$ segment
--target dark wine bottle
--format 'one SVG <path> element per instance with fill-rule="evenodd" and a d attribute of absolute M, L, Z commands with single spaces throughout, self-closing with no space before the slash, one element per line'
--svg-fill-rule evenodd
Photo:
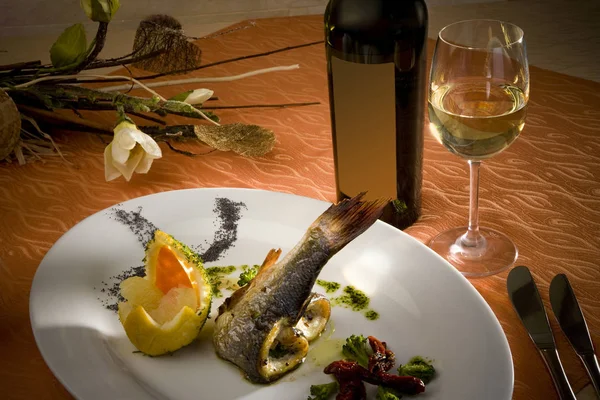
<path fill-rule="evenodd" d="M 330 0 L 325 13 L 325 34 L 331 119 L 337 193 L 339 199 L 348 198 L 366 190 L 368 198 L 391 198 L 381 219 L 402 230 L 418 220 L 421 210 L 422 161 L 426 71 L 427 9 L 423 0 Z"/>

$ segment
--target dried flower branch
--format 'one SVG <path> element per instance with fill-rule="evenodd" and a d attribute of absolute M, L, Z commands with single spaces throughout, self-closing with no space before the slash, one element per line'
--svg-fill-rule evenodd
<path fill-rule="evenodd" d="M 17 87 L 8 91 L 13 98 L 22 99 L 24 103 L 33 103 L 35 99 L 48 109 L 106 110 L 116 110 L 116 106 L 121 106 L 128 113 L 136 112 L 141 113 L 152 112 L 160 116 L 171 114 L 193 118 L 207 119 L 213 123 L 218 123 L 218 117 L 209 112 L 202 112 L 189 104 L 178 101 L 168 100 L 163 97 L 145 98 L 116 93 L 103 92 L 87 88 L 68 85 L 30 85 Z"/>
<path fill-rule="evenodd" d="M 82 7 L 89 19 L 99 23 L 94 39 L 88 43 L 83 25 L 75 24 L 64 30 L 50 49 L 52 65 L 44 65 L 36 60 L 0 66 L 0 159 L 12 154 L 21 165 L 30 159 L 53 154 L 66 159 L 50 134 L 52 126 L 112 136 L 112 140 L 105 149 L 105 165 L 106 179 L 110 180 L 122 175 L 129 180 L 135 172 L 144 173 L 148 171 L 153 161 L 163 156 L 156 142 L 165 142 L 172 151 L 190 156 L 199 155 L 176 147 L 171 142 L 188 140 L 200 142 L 220 151 L 231 151 L 247 157 L 263 156 L 272 150 L 275 144 L 274 132 L 259 126 L 237 123 L 219 124 L 219 118 L 211 110 L 230 108 L 252 108 L 305 106 L 319 103 L 255 104 L 234 106 L 216 105 L 205 107 L 203 103 L 214 98 L 212 90 L 204 88 L 186 91 L 168 100 L 152 89 L 164 86 L 208 82 L 226 82 L 267 73 L 298 69 L 298 65 L 280 66 L 250 71 L 235 76 L 201 77 L 146 83 L 140 81 L 197 70 L 236 61 L 260 57 L 322 43 L 318 41 L 200 65 L 201 49 L 184 34 L 181 24 L 175 19 L 166 15 L 151 16 L 140 22 L 131 53 L 107 60 L 97 59 L 105 45 L 109 23 L 120 6 L 120 0 L 80 0 Z M 81 71 L 128 64 L 157 73 L 139 77 L 118 75 L 80 74 Z M 117 128 L 84 117 L 82 110 L 111 111 L 117 115 Z M 162 119 L 149 116 L 150 112 L 161 117 L 176 115 L 210 122 L 190 125 L 168 125 Z M 125 80 L 133 84 L 110 86 L 98 89 L 82 86 L 94 82 L 111 82 Z M 137 87 L 144 89 L 149 96 L 134 96 L 117 92 Z M 145 119 L 159 125 L 138 127 L 128 115 Z M 252 23 L 202 38 L 202 40 L 256 25 Z"/>

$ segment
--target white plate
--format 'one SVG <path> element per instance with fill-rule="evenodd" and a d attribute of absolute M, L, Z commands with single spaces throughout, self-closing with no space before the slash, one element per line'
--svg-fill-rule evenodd
<path fill-rule="evenodd" d="M 175 399 L 307 399 L 310 385 L 330 381 L 310 354 L 305 364 L 276 383 L 266 386 L 249 384 L 235 366 L 216 358 L 210 338 L 211 323 L 202 331 L 200 340 L 170 356 L 152 358 L 135 353 L 114 313 L 104 308 L 98 297 L 102 282 L 141 262 L 143 251 L 141 244 L 126 226 L 112 219 L 108 209 L 87 218 L 68 231 L 47 253 L 35 275 L 30 297 L 31 322 L 38 347 L 51 370 L 73 395 L 81 400 L 162 398 Z M 382 222 L 378 222 L 333 258 L 322 271 L 320 278 L 355 286 L 371 296 L 371 308 L 382 315 L 377 321 L 369 321 L 360 313 L 338 307 L 332 308 L 333 338 L 343 339 L 354 333 L 375 336 L 389 344 L 400 364 L 416 354 L 432 358 L 439 375 L 418 398 L 453 400 L 475 399 L 504 400 L 511 398 L 513 386 L 513 364 L 507 340 L 491 309 L 466 279 L 428 248 L 408 235 Z M 117 206 L 130 212 L 142 206 L 142 215 L 161 229 L 192 246 L 212 241 L 215 229 L 214 198 L 221 197 L 245 203 L 239 223 L 237 242 L 216 265 L 260 264 L 270 248 L 281 247 L 284 253 L 293 247 L 313 220 L 329 206 L 327 202 L 279 193 L 242 189 L 198 189 L 160 193 L 128 201 Z M 213 302 L 213 317 L 223 297 Z"/>

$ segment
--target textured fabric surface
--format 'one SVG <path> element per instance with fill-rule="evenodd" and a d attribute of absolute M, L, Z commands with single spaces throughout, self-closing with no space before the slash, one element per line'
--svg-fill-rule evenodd
<path fill-rule="evenodd" d="M 28 297 L 35 270 L 53 243 L 75 224 L 95 212 L 131 198 L 167 190 L 210 187 L 250 187 L 290 193 L 331 201 L 335 200 L 335 188 L 324 45 L 317 45 L 197 71 L 188 76 L 225 76 L 273 66 L 299 64 L 300 69 L 261 75 L 233 82 L 171 86 L 158 89 L 165 98 L 192 88 L 210 87 L 220 99 L 214 105 L 233 105 L 319 101 L 320 105 L 297 108 L 218 110 L 223 123 L 241 122 L 258 124 L 273 130 L 278 137 L 274 150 L 263 158 L 249 159 L 230 153 L 216 152 L 192 158 L 172 152 L 162 143 L 164 158 L 155 161 L 148 175 L 135 175 L 129 184 L 122 179 L 104 182 L 103 151 L 106 145 L 95 135 L 84 133 L 57 134 L 55 140 L 66 155 L 70 165 L 55 157 L 21 166 L 0 163 L 0 351 L 4 367 L 0 372 L 0 386 L 10 399 L 58 399 L 71 397 L 46 366 L 35 344 L 29 320 Z M 575 289 L 596 345 L 600 345 L 600 146 L 600 84 L 531 67 L 531 97 L 525 129 L 519 139 L 508 149 L 482 166 L 481 178 L 480 223 L 502 231 L 512 238 L 520 249 L 518 264 L 529 266 L 537 282 L 557 338 L 560 354 L 575 391 L 589 382 L 584 370 L 556 323 L 548 302 L 548 285 L 555 273 L 567 273 Z M 424 242 L 443 229 L 465 224 L 468 216 L 468 170 L 466 162 L 450 154 L 426 131 L 425 146 L 422 218 L 405 232 Z M 472 282 L 499 319 L 509 341 L 515 365 L 515 399 L 557 399 L 548 373 L 507 298 L 506 273 Z M 257 20 L 256 27 L 201 41 L 204 63 L 320 40 L 323 36 L 321 16 Z M 111 112 L 85 114 L 96 121 L 111 126 L 115 117 Z M 179 145 L 186 150 L 202 153 L 209 149 L 199 145 Z M 169 117 L 168 121 L 184 123 L 185 119 Z"/>

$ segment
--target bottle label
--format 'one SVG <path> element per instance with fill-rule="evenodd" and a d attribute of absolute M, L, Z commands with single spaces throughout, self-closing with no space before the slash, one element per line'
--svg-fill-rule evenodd
<path fill-rule="evenodd" d="M 395 98 L 395 67 L 393 63 L 373 64 L 352 63 L 332 56 L 331 60 L 335 121 L 338 187 L 341 192 L 350 197 L 367 190 L 367 199 L 386 198 L 395 199 L 397 195 L 396 184 L 396 121 Z"/>

